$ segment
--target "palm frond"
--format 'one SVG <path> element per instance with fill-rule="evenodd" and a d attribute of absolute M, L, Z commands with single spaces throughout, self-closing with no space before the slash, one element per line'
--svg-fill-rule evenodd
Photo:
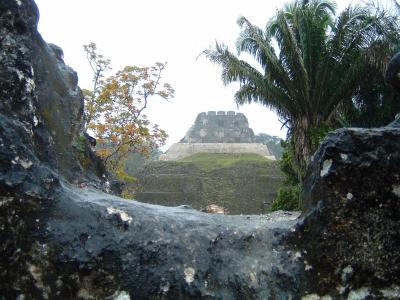
<path fill-rule="evenodd" d="M 242 26 L 243 30 L 238 39 L 236 45 L 239 53 L 245 52 L 255 57 L 264 71 L 266 77 L 274 78 L 277 85 L 284 87 L 293 99 L 295 96 L 293 92 L 295 89 L 293 82 L 284 68 L 280 60 L 275 53 L 271 39 L 258 28 L 254 26 L 246 19 L 242 17 L 237 22 Z"/>
<path fill-rule="evenodd" d="M 242 30 L 236 42 L 237 55 L 231 53 L 224 44 L 216 43 L 214 47 L 203 52 L 209 59 L 222 67 L 221 77 L 224 85 L 236 81 L 241 85 L 235 96 L 235 100 L 239 105 L 252 102 L 257 102 L 274 109 L 283 120 L 296 123 L 296 118 L 307 121 L 314 126 L 332 117 L 332 112 L 344 107 L 360 92 L 360 86 L 365 86 L 365 73 L 382 71 L 393 51 L 395 41 L 399 44 L 399 19 L 384 12 L 367 6 L 349 6 L 335 18 L 336 2 L 327 0 L 297 0 L 288 4 L 269 21 L 264 30 L 254 25 L 245 17 L 239 18 L 237 22 Z M 256 60 L 258 65 L 254 66 L 239 58 L 242 53 L 250 54 Z"/>
<path fill-rule="evenodd" d="M 297 88 L 295 92 L 296 94 L 296 99 L 303 102 L 303 105 L 307 106 L 306 102 L 309 97 L 309 79 L 307 71 L 305 67 L 301 49 L 295 36 L 295 33 L 291 27 L 283 12 L 278 12 L 276 20 L 276 24 L 272 25 L 276 27 L 275 33 L 275 37 L 278 42 L 280 50 L 280 61 L 284 69 L 288 75 L 291 81 L 296 83 Z"/>
<path fill-rule="evenodd" d="M 263 75 L 255 68 L 248 63 L 238 58 L 232 53 L 228 49 L 226 45 L 215 42 L 215 49 L 208 49 L 203 52 L 208 59 L 222 67 L 222 72 L 221 76 L 222 82 L 226 85 L 235 81 L 245 84 L 250 81 L 258 81 L 262 79 Z"/>

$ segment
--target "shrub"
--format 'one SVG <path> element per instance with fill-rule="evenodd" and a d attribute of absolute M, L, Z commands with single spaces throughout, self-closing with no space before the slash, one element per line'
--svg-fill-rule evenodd
<path fill-rule="evenodd" d="M 300 210 L 302 209 L 301 200 L 301 189 L 302 191 L 300 184 L 296 184 L 298 185 L 292 185 L 282 186 L 279 188 L 277 197 L 274 202 L 273 202 L 270 210 L 272 211 L 281 210 L 292 211 L 296 210 Z"/>

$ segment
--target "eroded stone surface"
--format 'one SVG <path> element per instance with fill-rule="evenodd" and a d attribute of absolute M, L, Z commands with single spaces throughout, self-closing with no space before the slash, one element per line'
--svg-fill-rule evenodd
<path fill-rule="evenodd" d="M 306 208 L 305 219 L 297 230 L 298 243 L 307 251 L 306 259 L 313 267 L 313 272 L 307 273 L 311 281 L 319 282 L 315 292 L 320 295 L 338 287 L 343 295 L 333 295 L 335 299 L 347 295 L 351 299 L 368 291 L 372 298 L 367 299 L 380 299 L 378 290 L 395 282 L 400 282 L 400 256 L 398 250 L 400 238 L 400 205 L 398 193 L 400 178 L 400 130 L 392 127 L 376 129 L 339 129 L 329 135 L 315 155 L 308 170 L 304 199 Z"/>
<path fill-rule="evenodd" d="M 369 130 L 343 129 L 330 134 L 314 157 L 309 169 L 305 197 L 307 211 L 299 218 L 299 213 L 277 212 L 273 214 L 256 216 L 229 216 L 202 213 L 192 209 L 142 204 L 106 194 L 88 185 L 71 185 L 72 178 L 95 178 L 96 172 L 86 176 L 75 159 L 80 149 L 73 141 L 80 133 L 79 98 L 74 76 L 63 63 L 59 50 L 44 43 L 36 31 L 38 12 L 32 0 L 5 0 L 0 4 L 0 126 L 0 296 L 5 299 L 321 299 L 399 299 L 400 265 L 399 250 L 400 232 L 400 202 L 396 190 L 400 183 L 400 131 L 394 127 Z M 58 108 L 66 112 L 59 124 L 52 121 L 42 105 L 49 99 L 60 102 Z M 321 177 L 324 162 L 332 160 L 328 172 Z M 45 74 L 48 70 L 54 78 L 50 80 Z"/>
<path fill-rule="evenodd" d="M 224 111 L 211 111 L 207 113 L 203 112 L 198 114 L 194 124 L 189 130 L 181 142 L 184 143 L 254 143 L 254 134 L 253 130 L 249 128 L 248 120 L 244 114 L 231 111 L 226 112 Z"/>

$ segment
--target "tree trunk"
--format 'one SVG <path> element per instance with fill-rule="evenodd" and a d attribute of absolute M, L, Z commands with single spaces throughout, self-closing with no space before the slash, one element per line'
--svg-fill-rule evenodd
<path fill-rule="evenodd" d="M 304 117 L 299 120 L 293 124 L 293 134 L 294 152 L 295 162 L 297 166 L 298 170 L 299 181 L 303 182 L 307 166 L 310 161 L 313 154 L 314 153 L 309 132 L 312 127 L 311 122 L 308 118 Z"/>

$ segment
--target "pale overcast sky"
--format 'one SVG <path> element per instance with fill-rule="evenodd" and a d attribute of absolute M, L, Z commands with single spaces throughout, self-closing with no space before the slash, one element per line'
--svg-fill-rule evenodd
<path fill-rule="evenodd" d="M 149 66 L 157 61 L 168 63 L 164 77 L 174 88 L 176 92 L 175 98 L 170 103 L 154 98 L 149 106 L 147 114 L 151 121 L 167 131 L 170 137 L 164 150 L 173 143 L 178 142 L 193 123 L 198 113 L 213 110 L 231 110 L 243 112 L 248 117 L 251 128 L 257 133 L 265 133 L 285 137 L 286 131 L 280 130 L 281 125 L 274 113 L 259 105 L 248 105 L 237 108 L 232 98 L 237 86 L 224 87 L 220 79 L 220 68 L 212 64 L 204 57 L 197 58 L 199 54 L 216 40 L 225 42 L 233 51 L 236 39 L 240 30 L 236 24 L 238 17 L 243 15 L 260 27 L 264 27 L 268 19 L 287 1 L 253 0 L 204 0 L 200 1 L 168 0 L 116 0 L 112 1 L 100 0 L 36 0 L 40 13 L 39 31 L 47 42 L 56 44 L 64 49 L 65 62 L 78 72 L 80 88 L 91 88 L 91 71 L 86 59 L 82 46 L 94 41 L 98 47 L 98 52 L 111 59 L 114 72 L 127 65 Z M 339 9 L 344 8 L 350 2 L 346 0 L 339 0 Z"/>

